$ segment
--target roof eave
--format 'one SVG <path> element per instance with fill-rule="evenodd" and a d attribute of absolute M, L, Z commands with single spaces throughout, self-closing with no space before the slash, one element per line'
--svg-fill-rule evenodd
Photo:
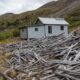
<path fill-rule="evenodd" d="M 70 25 L 68 24 L 47 24 L 43 23 L 43 25 Z"/>

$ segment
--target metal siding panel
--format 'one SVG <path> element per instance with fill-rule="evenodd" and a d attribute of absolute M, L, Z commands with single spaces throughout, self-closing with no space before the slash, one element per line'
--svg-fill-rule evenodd
<path fill-rule="evenodd" d="M 64 30 L 62 30 L 64 31 L 60 30 L 60 26 L 56 25 L 52 25 L 52 30 L 52 34 L 49 34 L 48 31 L 48 27 L 49 25 L 46 25 L 46 36 L 57 36 L 62 33 L 65 33 L 63 34 L 68 35 L 68 26 L 64 26 Z M 50 25 L 50 26 L 51 26 L 51 25 Z"/>
<path fill-rule="evenodd" d="M 56 36 L 62 33 L 65 33 L 65 36 L 69 35 L 68 34 L 68 26 L 64 26 L 64 30 L 62 32 L 60 29 L 60 25 L 43 25 L 45 26 L 40 26 L 32 27 L 28 27 L 28 29 L 24 29 L 24 32 L 21 30 L 20 34 L 21 38 L 40 38 L 50 36 Z M 49 34 L 48 31 L 48 26 L 52 26 L 52 34 Z M 35 28 L 38 28 L 38 32 L 35 31 Z"/>
<path fill-rule="evenodd" d="M 65 20 L 63 19 L 65 18 L 47 18 L 39 17 L 39 20 L 44 24 L 56 24 L 54 25 L 58 24 L 61 25 L 59 24 L 63 25 L 61 24 L 68 25 L 69 25 L 67 21 Z"/>
<path fill-rule="evenodd" d="M 25 28 L 26 29 L 22 29 L 20 32 L 20 37 L 24 39 L 28 38 L 27 37 L 27 29 Z"/>
<path fill-rule="evenodd" d="M 39 26 L 41 27 L 29 27 L 28 30 L 28 38 L 41 38 L 45 36 L 44 33 L 44 26 Z M 38 31 L 35 31 L 35 28 L 38 28 Z"/>

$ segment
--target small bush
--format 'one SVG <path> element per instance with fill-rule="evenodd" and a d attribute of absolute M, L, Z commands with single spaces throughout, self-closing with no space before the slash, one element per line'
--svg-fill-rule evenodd
<path fill-rule="evenodd" d="M 17 37 L 19 37 L 19 29 L 10 29 L 5 31 L 4 31 L 0 33 L 0 41 L 3 40 L 10 38 Z"/>
<path fill-rule="evenodd" d="M 19 37 L 20 36 L 20 32 L 19 29 L 14 29 L 13 32 L 13 36 L 15 37 Z"/>
<path fill-rule="evenodd" d="M 0 80 L 6 80 L 4 78 L 0 76 Z"/>
<path fill-rule="evenodd" d="M 8 72 L 7 75 L 12 78 L 16 77 L 17 73 L 15 70 L 12 70 Z"/>

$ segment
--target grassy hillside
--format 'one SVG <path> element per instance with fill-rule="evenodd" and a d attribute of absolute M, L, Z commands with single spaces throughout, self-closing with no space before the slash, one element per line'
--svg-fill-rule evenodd
<path fill-rule="evenodd" d="M 20 28 L 26 25 L 34 25 L 35 20 L 36 22 L 37 17 L 41 16 L 48 17 L 64 17 L 70 24 L 70 28 L 71 28 L 75 27 L 80 26 L 80 14 L 79 16 L 80 12 L 80 8 L 79 3 L 80 5 L 80 0 L 60 0 L 56 2 L 54 2 L 54 1 L 47 4 L 36 10 L 27 12 L 20 14 L 16 14 L 8 13 L 1 16 L 0 17 L 0 40 L 11 37 L 18 36 L 19 36 L 19 28 Z"/>
<path fill-rule="evenodd" d="M 69 14 L 68 14 L 66 18 L 67 20 L 70 24 L 70 28 L 79 27 L 80 27 L 80 7 L 79 7 L 75 9 Z"/>

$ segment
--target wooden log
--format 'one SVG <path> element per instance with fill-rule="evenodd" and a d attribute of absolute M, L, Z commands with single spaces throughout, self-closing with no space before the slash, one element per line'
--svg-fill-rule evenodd
<path fill-rule="evenodd" d="M 13 80 L 13 79 L 7 76 L 7 75 L 0 72 L 0 76 L 1 76 L 6 80 Z"/>
<path fill-rule="evenodd" d="M 56 75 L 59 76 L 66 78 L 69 78 L 73 80 L 80 80 L 79 78 L 76 78 L 67 74 L 64 73 L 64 74 L 59 73 L 55 72 Z"/>
<path fill-rule="evenodd" d="M 70 65 L 75 65 L 80 64 L 80 62 L 78 61 L 74 61 L 62 60 L 51 60 L 53 61 L 48 61 L 49 66 L 50 65 L 55 64 L 59 64 L 68 65 L 72 66 Z"/>
<path fill-rule="evenodd" d="M 55 76 L 55 74 L 50 74 L 52 75 L 43 76 L 45 77 L 40 78 L 40 80 L 46 80 L 50 78 Z"/>

